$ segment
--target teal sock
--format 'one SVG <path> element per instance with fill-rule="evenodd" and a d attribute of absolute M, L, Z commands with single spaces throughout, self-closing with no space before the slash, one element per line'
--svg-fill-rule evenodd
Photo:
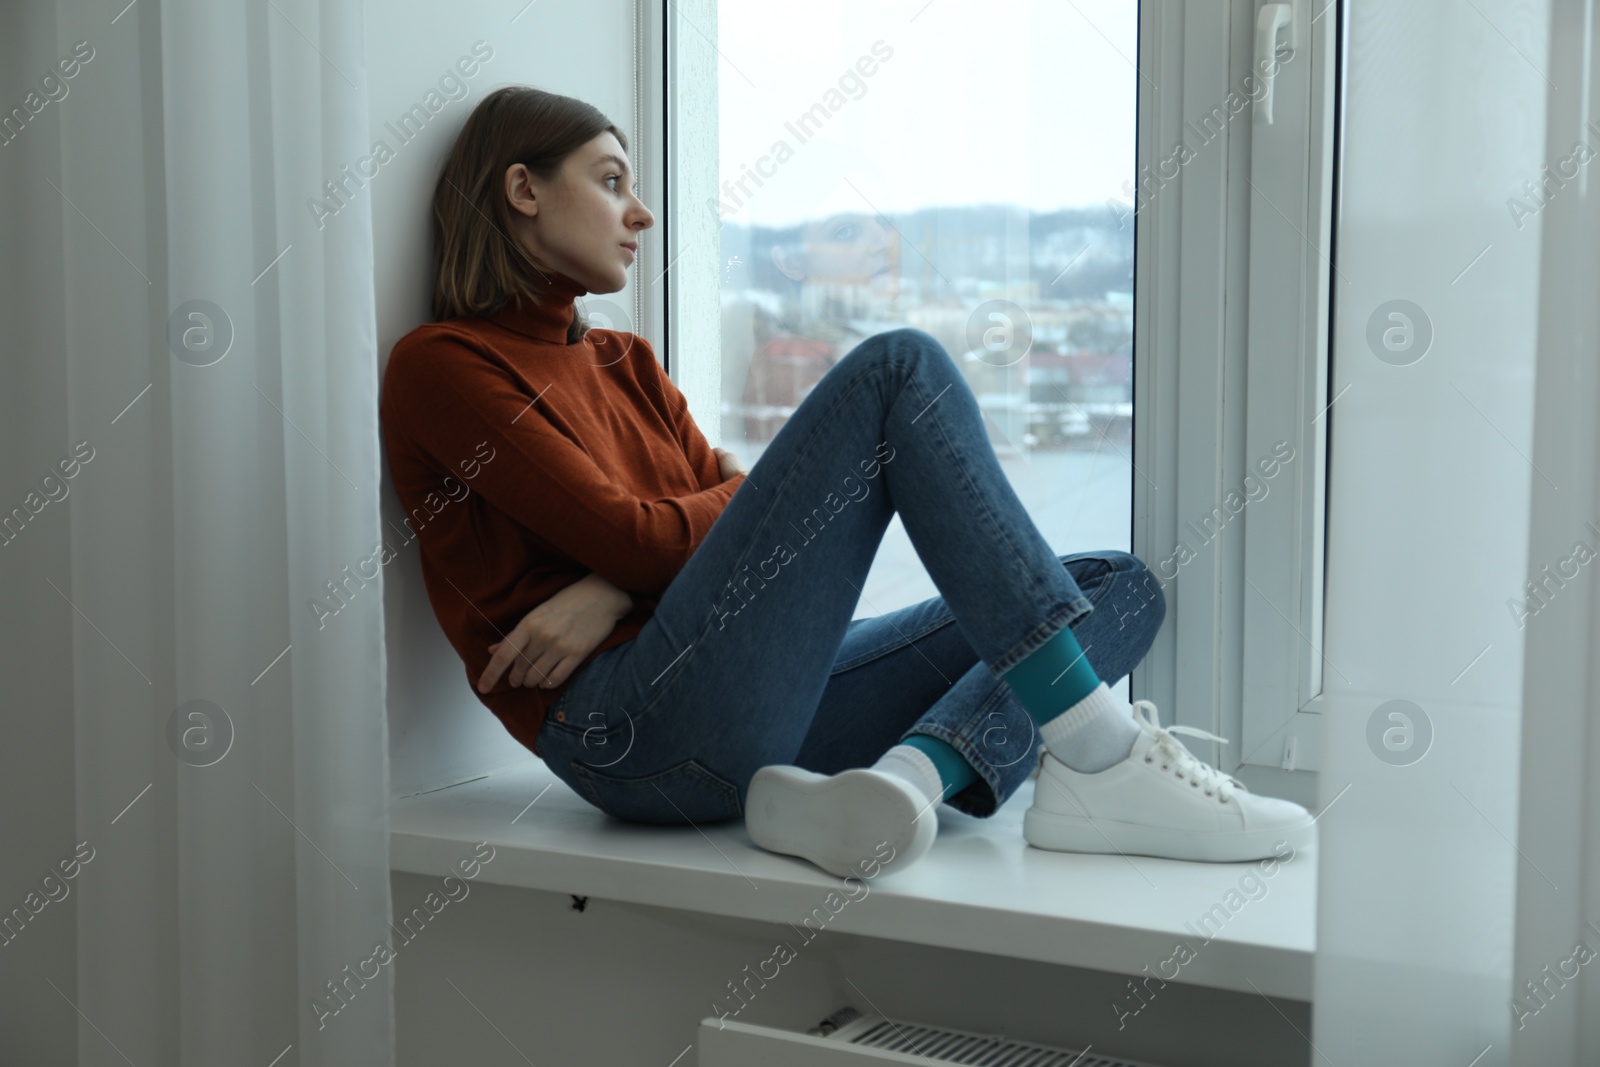
<path fill-rule="evenodd" d="M 1101 683 L 1069 626 L 1064 628 L 1002 676 L 1036 723 L 1042 726 L 1079 702 Z"/>
<path fill-rule="evenodd" d="M 977 773 L 956 749 L 941 739 L 923 734 L 912 734 L 899 743 L 919 749 L 927 755 L 936 768 L 944 788 L 943 797 L 947 800 L 978 779 Z"/>

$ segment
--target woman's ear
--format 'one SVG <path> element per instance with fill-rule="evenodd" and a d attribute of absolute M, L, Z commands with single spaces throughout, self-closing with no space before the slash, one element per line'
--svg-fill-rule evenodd
<path fill-rule="evenodd" d="M 517 163 L 507 168 L 503 183 L 504 192 L 513 210 L 529 218 L 535 217 L 538 210 L 538 196 L 532 180 L 532 175 L 525 164 Z"/>
<path fill-rule="evenodd" d="M 804 272 L 785 251 L 782 246 L 774 244 L 771 249 L 771 259 L 777 269 L 792 281 L 802 281 L 805 277 Z"/>

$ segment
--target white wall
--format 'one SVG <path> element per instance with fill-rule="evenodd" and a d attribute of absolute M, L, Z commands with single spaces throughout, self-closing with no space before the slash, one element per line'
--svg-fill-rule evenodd
<path fill-rule="evenodd" d="M 398 1067 L 461 1063 L 490 1067 L 551 1064 L 563 1067 L 613 1067 L 623 1064 L 693 1067 L 695 1030 L 700 1020 L 726 1010 L 739 1022 L 803 1031 L 845 1004 L 905 1019 L 1061 1045 L 1093 1045 L 1093 1052 L 1185 1067 L 1311 1067 L 1313 1058 L 1296 1031 L 1308 1030 L 1310 1010 L 1306 1004 L 1175 983 L 1162 987 L 1135 1025 L 1119 1019 L 1113 1003 L 1127 1001 L 1129 976 L 827 931 L 806 942 L 790 926 L 588 898 L 579 912 L 571 896 L 477 882 L 395 953 Z M 439 879 L 396 872 L 391 879 L 397 914 L 418 906 Z M 790 945 L 795 956 L 765 985 L 753 978 L 780 941 Z M 727 984 L 748 982 L 752 995 L 741 1012 Z"/>
<path fill-rule="evenodd" d="M 1527 571 L 1547 581 L 1546 602 L 1526 623 L 1526 656 L 1518 848 L 1528 862 L 1518 865 L 1516 952 L 1511 994 L 1520 1002 L 1512 1032 L 1516 1064 L 1588 1064 L 1600 1061 L 1600 986 L 1592 959 L 1576 947 L 1594 948 L 1600 919 L 1600 785 L 1592 770 L 1600 761 L 1596 695 L 1600 690 L 1600 590 L 1594 559 L 1574 550 L 1579 543 L 1594 549 L 1600 510 L 1600 225 L 1600 187 L 1593 181 L 1591 157 L 1574 181 L 1563 182 L 1545 209 L 1535 438 L 1530 458 L 1544 475 L 1532 483 L 1533 511 Z M 1554 84 L 1547 126 L 1551 155 L 1566 160 L 1578 143 L 1600 147 L 1600 91 L 1592 58 L 1600 32 L 1593 0 L 1553 8 L 1549 77 Z"/>
<path fill-rule="evenodd" d="M 583 99 L 599 108 L 629 134 L 635 128 L 631 0 L 540 0 L 530 5 L 473 2 L 442 4 L 406 0 L 366 8 L 367 59 L 372 137 L 396 151 L 363 191 L 372 197 L 377 278 L 379 354 L 384 363 L 397 340 L 431 316 L 431 197 L 442 162 L 467 116 L 488 91 L 506 84 L 524 84 Z M 423 587 L 416 540 L 407 543 L 401 510 L 386 469 L 382 504 L 396 558 L 383 575 L 388 633 L 391 792 L 401 796 L 457 782 L 533 758 L 474 696 L 460 660 L 439 629 Z M 403 145 L 387 125 L 416 104 L 426 105 L 430 89 L 444 102 L 420 136 Z M 464 57 L 472 69 L 475 46 L 489 57 L 469 79 L 454 66 Z M 628 307 L 633 295 L 631 286 L 610 298 Z M 449 74 L 465 84 L 466 95 L 441 80 Z"/>

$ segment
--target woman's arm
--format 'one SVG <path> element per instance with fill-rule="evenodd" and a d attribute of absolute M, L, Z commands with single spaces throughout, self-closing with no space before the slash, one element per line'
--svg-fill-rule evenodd
<path fill-rule="evenodd" d="M 703 489 L 711 489 L 747 473 L 734 456 L 732 467 L 723 458 L 725 450 L 712 447 L 689 413 L 686 398 L 661 367 L 648 341 L 634 334 L 640 353 L 640 375 L 649 375 L 661 400 L 661 412 L 672 426 L 682 448 Z"/>
<path fill-rule="evenodd" d="M 479 692 L 488 692 L 510 666 L 509 684 L 514 687 L 527 685 L 552 688 L 563 684 L 583 660 L 611 634 L 616 624 L 635 607 L 633 597 L 593 572 L 563 589 L 531 611 L 501 641 L 488 646 L 492 657 L 478 683 Z"/>
<path fill-rule="evenodd" d="M 673 496 L 642 497 L 607 473 L 585 449 L 559 431 L 544 416 L 545 405 L 564 402 L 558 385 L 554 396 L 534 403 L 524 384 L 493 353 L 476 350 L 469 339 L 439 332 L 396 347 L 385 376 L 386 428 L 447 470 L 482 447 L 502 458 L 482 464 L 472 486 L 482 498 L 587 570 L 598 572 L 617 587 L 645 596 L 661 594 L 699 546 L 739 482 L 718 483 L 716 458 L 705 447 L 701 490 Z"/>

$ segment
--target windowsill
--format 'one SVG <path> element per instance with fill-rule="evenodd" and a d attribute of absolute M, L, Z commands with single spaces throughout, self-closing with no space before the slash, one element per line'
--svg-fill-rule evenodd
<path fill-rule="evenodd" d="M 912 868 L 866 881 L 871 893 L 836 897 L 828 928 L 863 935 L 1301 1000 L 1311 1001 L 1315 930 L 1316 848 L 1306 849 L 1265 877 L 1255 863 L 1222 864 L 1050 852 L 1026 846 L 1020 830 L 1035 784 L 1029 780 L 994 817 L 983 821 L 943 806 L 936 846 Z M 843 885 L 801 859 L 770 854 L 753 846 L 739 820 L 701 829 L 633 825 L 614 820 L 590 806 L 537 760 L 461 784 L 391 802 L 391 862 L 393 870 L 430 875 L 446 871 L 474 843 L 487 840 L 497 850 L 477 878 L 492 883 L 781 923 L 799 923 Z M 1226 921 L 1202 927 L 1199 920 L 1215 906 Z M 1176 953 L 1180 938 L 1190 951 Z"/>

